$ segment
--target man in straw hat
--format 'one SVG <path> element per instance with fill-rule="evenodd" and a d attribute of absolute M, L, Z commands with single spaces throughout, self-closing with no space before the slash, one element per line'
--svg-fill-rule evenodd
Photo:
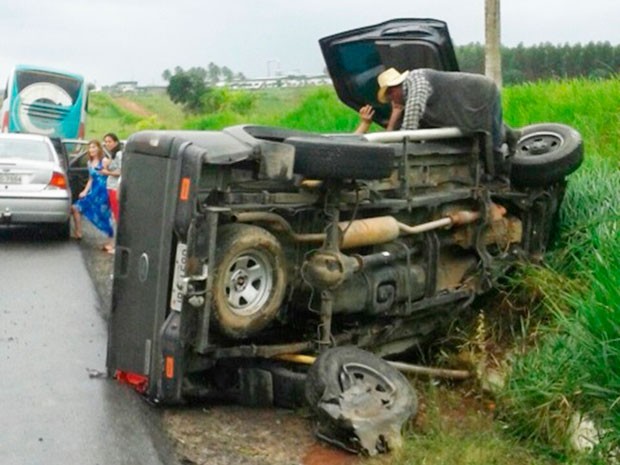
<path fill-rule="evenodd" d="M 448 72 L 429 69 L 419 69 L 411 71 L 400 72 L 392 67 L 379 74 L 377 79 L 379 88 L 377 98 L 380 103 L 391 103 L 392 109 L 386 130 L 390 131 L 398 129 L 411 130 L 420 128 L 447 127 L 456 126 L 466 133 L 482 132 L 491 135 L 493 151 L 501 151 L 504 130 L 502 120 L 501 99 L 499 89 L 492 80 L 482 75 L 459 72 Z M 365 133 L 369 128 L 375 111 L 369 104 L 360 109 L 361 122 L 355 133 Z M 510 130 L 507 134 L 509 149 L 513 153 L 519 135 Z"/>

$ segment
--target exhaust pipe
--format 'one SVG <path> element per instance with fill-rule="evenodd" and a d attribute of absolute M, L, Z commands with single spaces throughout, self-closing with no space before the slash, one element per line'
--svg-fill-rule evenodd
<path fill-rule="evenodd" d="M 464 210 L 452 213 L 442 218 L 414 226 L 410 226 L 400 222 L 392 216 L 386 216 L 347 221 L 338 223 L 341 234 L 340 249 L 348 249 L 365 246 L 376 245 L 396 240 L 399 236 L 417 234 L 441 228 L 446 228 L 473 223 L 481 218 L 481 212 Z M 243 223 L 264 222 L 272 224 L 274 229 L 284 232 L 296 242 L 307 243 L 317 243 L 324 242 L 326 238 L 326 233 L 296 233 L 286 219 L 277 214 L 268 212 L 241 212 L 232 216 L 235 221 Z M 493 204 L 490 213 L 493 220 L 503 216 L 507 211 L 504 207 Z"/>

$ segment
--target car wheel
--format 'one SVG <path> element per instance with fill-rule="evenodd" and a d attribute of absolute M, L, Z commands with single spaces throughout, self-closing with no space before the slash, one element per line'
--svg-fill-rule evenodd
<path fill-rule="evenodd" d="M 285 294 L 286 286 L 285 260 L 282 248 L 277 239 L 269 232 L 256 226 L 241 224 L 235 224 L 222 227 L 218 232 L 219 242 L 213 272 L 213 314 L 222 333 L 237 339 L 251 336 L 266 327 L 278 314 Z"/>
<path fill-rule="evenodd" d="M 317 433 L 322 439 L 355 452 L 372 455 L 397 448 L 402 441 L 401 430 L 405 422 L 417 413 L 417 397 L 409 381 L 399 372 L 385 361 L 366 351 L 353 347 L 337 347 L 328 350 L 319 356 L 308 372 L 305 388 L 305 397 L 317 420 Z"/>
<path fill-rule="evenodd" d="M 540 187 L 561 181 L 569 174 L 576 170 L 583 161 L 583 144 L 580 134 L 572 128 L 566 125 L 553 123 L 545 123 L 527 126 L 521 129 L 522 135 L 517 144 L 516 152 L 512 160 L 511 179 L 514 184 L 527 187 Z"/>
<path fill-rule="evenodd" d="M 358 142 L 345 142 L 320 138 L 291 137 L 285 140 L 285 143 L 293 145 L 295 149 L 295 155 L 294 172 L 310 178 L 319 179 L 382 179 L 390 176 L 394 168 L 395 153 L 393 147 L 387 145 Z"/>

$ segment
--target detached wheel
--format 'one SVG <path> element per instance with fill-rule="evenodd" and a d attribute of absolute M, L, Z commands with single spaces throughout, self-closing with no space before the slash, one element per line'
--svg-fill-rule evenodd
<path fill-rule="evenodd" d="M 326 441 L 355 452 L 372 455 L 399 447 L 402 441 L 401 432 L 404 423 L 417 412 L 417 397 L 409 381 L 399 372 L 385 361 L 366 351 L 353 347 L 337 347 L 326 351 L 320 355 L 310 369 L 306 379 L 305 394 L 307 402 L 317 418 L 317 435 Z"/>
<path fill-rule="evenodd" d="M 221 331 L 228 336 L 238 339 L 250 336 L 265 328 L 276 316 L 284 298 L 286 286 L 285 261 L 281 246 L 276 238 L 266 230 L 255 226 L 240 224 L 223 226 L 218 233 L 218 248 L 214 265 L 211 269 L 214 274 L 213 287 L 213 315 Z"/>
<path fill-rule="evenodd" d="M 580 134 L 570 126 L 552 123 L 528 125 L 521 129 L 522 135 L 517 144 L 516 152 L 512 160 L 511 179 L 516 185 L 528 187 L 541 187 L 561 181 L 569 174 L 575 171 L 583 161 L 583 144 Z"/>

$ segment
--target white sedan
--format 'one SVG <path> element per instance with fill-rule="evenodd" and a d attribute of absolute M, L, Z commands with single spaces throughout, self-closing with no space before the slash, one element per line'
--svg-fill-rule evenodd
<path fill-rule="evenodd" d="M 57 153 L 51 140 L 46 136 L 26 134 L 0 134 L 0 225 L 42 225 L 58 238 L 64 239 L 69 237 L 70 229 L 70 216 L 71 194 L 66 169 L 67 163 L 64 155 Z"/>

